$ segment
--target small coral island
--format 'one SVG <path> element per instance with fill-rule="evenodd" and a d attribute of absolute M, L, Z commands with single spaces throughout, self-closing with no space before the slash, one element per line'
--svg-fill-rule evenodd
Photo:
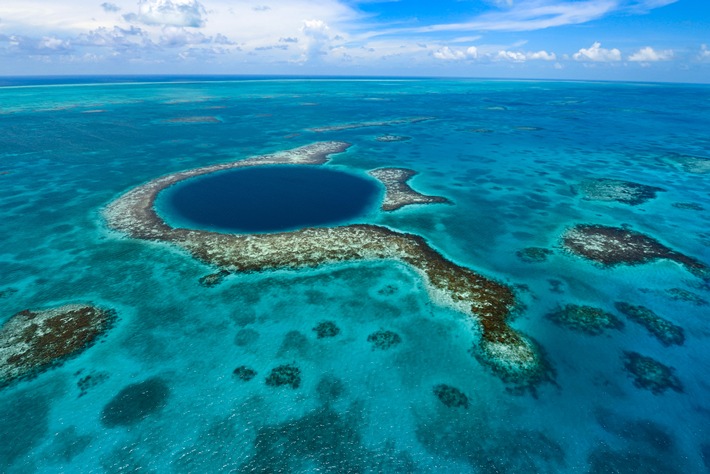
<path fill-rule="evenodd" d="M 60 365 L 69 358 L 78 354 L 92 345 L 108 330 L 112 327 L 116 319 L 116 313 L 112 310 L 101 309 L 93 306 L 76 304 L 38 311 L 25 310 L 13 315 L 0 329 L 0 387 L 5 386 L 19 379 L 29 378 L 53 367 Z"/>
<path fill-rule="evenodd" d="M 417 173 L 413 170 L 401 168 L 382 168 L 367 172 L 372 176 L 380 181 L 384 184 L 386 190 L 384 199 L 381 208 L 384 211 L 393 211 L 412 204 L 451 203 L 448 199 L 438 196 L 431 196 L 422 194 L 412 189 L 407 183 Z"/>
<path fill-rule="evenodd" d="M 562 241 L 563 247 L 570 252 L 606 266 L 613 266 L 621 264 L 634 265 L 648 263 L 659 259 L 666 259 L 679 263 L 696 276 L 705 279 L 710 278 L 710 271 L 707 266 L 695 259 L 673 250 L 665 246 L 653 238 L 627 228 L 596 225 L 580 224 L 569 229 L 563 234 Z"/>
<path fill-rule="evenodd" d="M 154 210 L 155 200 L 161 191 L 183 180 L 219 171 L 249 166 L 273 165 L 320 165 L 327 162 L 329 155 L 343 152 L 349 148 L 349 143 L 331 141 L 316 143 L 286 151 L 179 172 L 164 176 L 132 189 L 108 205 L 104 213 L 108 227 L 134 238 L 170 243 L 184 249 L 200 260 L 229 272 L 256 272 L 282 268 L 298 269 L 348 261 L 396 260 L 411 266 L 424 280 L 432 300 L 468 315 L 478 322 L 482 332 L 473 352 L 477 358 L 502 378 L 516 385 L 526 386 L 539 382 L 548 372 L 541 353 L 535 342 L 508 325 L 512 309 L 517 305 L 514 293 L 509 287 L 450 261 L 435 250 L 421 236 L 395 231 L 385 227 L 365 224 L 325 228 L 306 228 L 290 232 L 263 234 L 225 234 L 201 230 L 170 227 Z M 410 173 L 394 172 L 393 180 L 406 181 Z"/>

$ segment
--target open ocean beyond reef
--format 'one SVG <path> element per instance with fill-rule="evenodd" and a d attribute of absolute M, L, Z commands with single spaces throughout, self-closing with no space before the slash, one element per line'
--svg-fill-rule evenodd
<path fill-rule="evenodd" d="M 0 323 L 19 312 L 81 302 L 115 310 L 118 319 L 101 341 L 56 367 L 0 388 L 0 472 L 192 472 L 244 472 L 701 473 L 710 470 L 710 283 L 670 260 L 605 267 L 568 252 L 560 243 L 565 230 L 580 224 L 624 226 L 651 237 L 670 248 L 710 266 L 710 86 L 533 81 L 248 79 L 45 85 L 17 80 L 0 90 Z M 418 173 L 409 183 L 419 193 L 447 197 L 451 204 L 412 205 L 387 213 L 372 204 L 346 223 L 375 224 L 420 236 L 450 261 L 514 288 L 519 304 L 511 325 L 540 344 L 552 376 L 527 390 L 516 390 L 475 358 L 471 350 L 480 333 L 475 319 L 432 301 L 418 272 L 395 261 L 354 262 L 303 269 L 230 274 L 213 287 L 200 283 L 216 270 L 170 244 L 133 239 L 107 228 L 102 212 L 110 202 L 134 187 L 170 173 L 299 147 L 321 141 L 342 141 L 353 145 L 321 166 L 375 182 L 365 172 L 380 167 L 410 168 Z M 604 178 L 660 188 L 654 196 L 637 203 L 593 199 L 583 193 L 585 184 Z M 684 332 L 681 343 L 667 344 L 619 309 L 619 302 L 644 307 Z M 675 386 L 648 388 L 629 371 L 628 354 L 647 356 L 672 370 Z M 571 305 L 593 307 L 615 315 L 618 325 L 587 332 L 559 317 Z M 266 382 L 271 370 L 282 365 L 299 367 L 300 383 L 277 386 Z M 380 329 L 397 333 L 399 343 L 380 349 L 368 337 Z M 466 399 L 455 403 L 441 396 L 440 386 L 455 387 Z M 340 331 L 320 338 L 315 327 L 328 320 Z M 233 373 L 237 367 L 250 367 L 253 377 Z"/>

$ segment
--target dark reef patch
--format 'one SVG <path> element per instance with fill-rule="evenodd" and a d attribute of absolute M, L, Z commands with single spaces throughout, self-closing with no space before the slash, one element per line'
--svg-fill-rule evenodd
<path fill-rule="evenodd" d="M 78 396 L 79 398 L 87 394 L 89 390 L 105 382 L 109 377 L 109 373 L 100 371 L 92 371 L 92 372 L 80 378 L 77 382 L 77 387 L 79 388 L 80 392 Z M 80 373 L 75 374 L 80 376 Z"/>
<path fill-rule="evenodd" d="M 367 336 L 367 341 L 372 344 L 373 349 L 387 350 L 401 343 L 401 337 L 396 333 L 392 331 L 386 330 L 379 330 Z"/>
<path fill-rule="evenodd" d="M 128 427 L 136 424 L 152 414 L 159 412 L 167 403 L 170 392 L 168 385 L 162 378 L 152 377 L 142 382 L 128 385 L 117 394 L 103 409 L 101 415 L 101 423 L 108 428 L 112 428 L 120 426 Z"/>
<path fill-rule="evenodd" d="M 656 197 L 656 193 L 665 191 L 664 189 L 652 186 L 621 180 L 601 178 L 602 179 L 591 179 L 581 182 L 578 187 L 579 192 L 583 195 L 585 200 L 606 201 L 612 201 L 630 205 L 638 205 Z"/>
<path fill-rule="evenodd" d="M 636 352 L 628 351 L 623 352 L 623 362 L 626 370 L 632 378 L 636 387 L 648 390 L 657 395 L 661 394 L 669 389 L 682 393 L 683 389 L 680 381 L 675 374 L 675 370 L 661 363 L 650 357 L 644 356 Z"/>
<path fill-rule="evenodd" d="M 231 273 L 226 270 L 221 270 L 217 272 L 204 276 L 199 279 L 199 285 L 206 287 L 213 287 L 218 285 Z"/>
<path fill-rule="evenodd" d="M 676 202 L 671 205 L 674 207 L 680 209 L 699 211 L 703 211 L 704 207 L 701 205 L 696 203 L 690 202 Z"/>
<path fill-rule="evenodd" d="M 318 339 L 327 338 L 331 338 L 336 336 L 340 333 L 340 329 L 338 327 L 334 322 L 330 321 L 322 321 L 316 325 L 312 330 L 316 332 Z"/>
<path fill-rule="evenodd" d="M 233 375 L 243 381 L 249 381 L 253 379 L 257 374 L 255 370 L 249 367 L 245 366 L 239 366 L 233 370 Z"/>
<path fill-rule="evenodd" d="M 704 306 L 708 305 L 708 301 L 704 299 L 699 295 L 690 291 L 680 288 L 672 288 L 666 291 L 671 299 L 688 303 L 698 306 Z"/>
<path fill-rule="evenodd" d="M 710 278 L 710 271 L 706 265 L 695 259 L 682 254 L 667 247 L 651 237 L 622 227 L 580 224 L 568 229 L 562 237 L 563 246 L 570 252 L 606 266 L 614 266 L 620 264 L 634 265 L 647 263 L 659 259 L 667 259 L 683 265 L 688 271 L 701 278 Z"/>
<path fill-rule="evenodd" d="M 568 304 L 551 313 L 547 314 L 548 318 L 557 324 L 578 331 L 591 335 L 597 335 L 601 334 L 607 329 L 621 329 L 624 325 L 616 316 L 599 308 L 583 305 Z"/>
<path fill-rule="evenodd" d="M 543 262 L 547 260 L 548 256 L 554 253 L 550 250 L 545 248 L 535 247 L 530 247 L 523 249 L 516 252 L 516 256 L 522 261 L 528 263 L 539 263 Z"/>
<path fill-rule="evenodd" d="M 294 389 L 300 388 L 301 378 L 301 372 L 299 368 L 292 364 L 283 364 L 285 365 L 280 365 L 271 370 L 266 379 L 266 385 L 276 387 L 287 385 Z"/>
<path fill-rule="evenodd" d="M 665 346 L 676 345 L 683 345 L 685 338 L 684 332 L 682 328 L 659 316 L 649 309 L 643 306 L 636 306 L 623 302 L 617 302 L 615 305 L 616 309 L 626 316 L 632 321 L 643 326 Z"/>
<path fill-rule="evenodd" d="M 467 409 L 469 405 L 468 397 L 460 390 L 452 386 L 444 384 L 438 384 L 433 387 L 433 393 L 446 407 L 453 408 L 461 407 Z"/>
<path fill-rule="evenodd" d="M 117 318 L 116 311 L 106 310 L 86 305 L 66 305 L 60 307 L 39 311 L 24 310 L 16 314 L 3 324 L 0 330 L 0 388 L 20 379 L 30 378 L 53 367 L 59 366 L 68 359 L 79 354 L 97 342 L 114 324 Z"/>

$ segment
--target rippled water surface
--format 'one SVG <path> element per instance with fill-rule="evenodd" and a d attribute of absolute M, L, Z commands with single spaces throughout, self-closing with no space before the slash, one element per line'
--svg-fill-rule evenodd
<path fill-rule="evenodd" d="M 119 319 L 103 341 L 57 368 L 0 389 L 0 472 L 16 472 L 481 472 L 702 473 L 710 469 L 710 285 L 673 261 L 604 268 L 565 251 L 560 244 L 564 230 L 578 224 L 626 226 L 710 266 L 710 87 L 684 85 L 410 80 L 259 80 L 193 83 L 38 86 L 0 89 L 0 322 L 20 311 L 80 302 L 116 309 Z M 406 265 L 381 261 L 227 276 L 214 287 L 199 282 L 216 271 L 170 245 L 126 238 L 107 229 L 100 211 L 116 197 L 138 185 L 172 172 L 284 150 L 323 140 L 349 141 L 352 147 L 323 166 L 361 176 L 378 166 L 416 169 L 411 185 L 421 193 L 444 196 L 454 203 L 410 206 L 390 213 L 369 209 L 351 222 L 377 224 L 421 236 L 450 260 L 514 287 L 520 303 L 512 325 L 538 342 L 554 372 L 552 379 L 520 394 L 479 363 L 470 351 L 480 332 L 472 319 L 432 302 L 419 275 Z M 626 181 L 662 189 L 639 204 L 592 198 L 583 183 L 601 179 Z M 682 389 L 653 390 L 636 383 L 627 365 L 633 352 L 671 367 Z M 596 332 L 583 332 L 560 316 L 569 305 L 590 306 L 614 315 L 619 322 Z M 683 330 L 683 342 L 665 343 L 617 303 L 643 307 Z M 271 375 L 280 367 L 298 368 L 298 383 L 277 385 Z M 399 341 L 378 348 L 378 331 L 392 331 Z M 444 385 L 466 396 L 465 405 L 442 396 Z M 398 141 L 376 140 L 386 135 L 410 138 Z"/>

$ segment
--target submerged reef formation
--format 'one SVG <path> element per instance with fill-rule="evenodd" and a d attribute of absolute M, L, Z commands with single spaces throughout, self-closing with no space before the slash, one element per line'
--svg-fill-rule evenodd
<path fill-rule="evenodd" d="M 632 321 L 639 324 L 644 327 L 665 346 L 676 345 L 682 345 L 685 339 L 684 332 L 682 328 L 659 316 L 649 309 L 643 306 L 637 306 L 622 302 L 617 302 L 615 305 L 616 309 L 626 316 Z"/>
<path fill-rule="evenodd" d="M 327 228 L 308 228 L 282 233 L 242 235 L 170 227 L 155 211 L 154 204 L 159 192 L 182 180 L 218 171 L 248 166 L 277 164 L 316 165 L 326 162 L 328 155 L 345 151 L 350 145 L 342 142 L 319 142 L 292 150 L 179 172 L 164 176 L 132 189 L 108 205 L 104 213 L 108 226 L 133 238 L 167 242 L 182 248 L 199 260 L 231 272 L 259 272 L 264 270 L 305 268 L 346 261 L 397 260 L 411 266 L 423 279 L 433 301 L 473 317 L 480 325 L 482 333 L 473 350 L 477 358 L 497 374 L 512 383 L 527 385 L 539 381 L 544 365 L 539 348 L 527 337 L 511 328 L 508 322 L 516 301 L 511 288 L 451 262 L 434 249 L 421 236 L 395 231 L 385 227 L 364 224 Z"/>
<path fill-rule="evenodd" d="M 219 285 L 231 272 L 224 270 L 220 270 L 220 271 L 204 276 L 199 279 L 199 285 L 206 287 L 213 287 Z"/>
<path fill-rule="evenodd" d="M 549 255 L 553 254 L 552 250 L 546 248 L 536 247 L 528 247 L 516 252 L 516 256 L 522 261 L 528 263 L 540 263 L 546 261 Z"/>
<path fill-rule="evenodd" d="M 93 306 L 75 304 L 39 311 L 24 310 L 11 317 L 0 329 L 0 388 L 19 379 L 31 377 L 53 367 L 61 365 L 67 359 L 78 354 L 92 345 L 107 331 L 112 327 L 117 317 L 115 311 L 101 309 Z"/>
<path fill-rule="evenodd" d="M 569 304 L 546 316 L 556 324 L 591 335 L 598 335 L 603 333 L 607 329 L 622 329 L 623 323 L 615 316 L 599 308 L 583 305 Z"/>
<path fill-rule="evenodd" d="M 245 366 L 240 366 L 233 370 L 233 375 L 234 375 L 243 381 L 249 381 L 254 378 L 258 374 L 255 370 L 249 367 Z"/>
<path fill-rule="evenodd" d="M 407 141 L 411 139 L 411 137 L 407 136 L 396 135 L 386 134 L 387 135 L 382 135 L 375 138 L 379 142 L 394 142 Z"/>
<path fill-rule="evenodd" d="M 299 368 L 291 364 L 286 364 L 275 367 L 266 378 L 266 385 L 276 387 L 286 385 L 290 386 L 292 389 L 296 389 L 300 387 L 301 379 L 301 372 Z"/>
<path fill-rule="evenodd" d="M 438 384 L 433 387 L 434 394 L 446 407 L 453 408 L 462 407 L 467 409 L 469 405 L 468 397 L 463 392 L 456 388 L 445 384 Z"/>
<path fill-rule="evenodd" d="M 633 379 L 636 387 L 648 390 L 657 395 L 671 389 L 680 393 L 684 391 L 680 381 L 675 374 L 675 370 L 650 357 L 631 351 L 625 351 L 623 354 L 623 361 L 625 369 Z"/>
<path fill-rule="evenodd" d="M 319 133 L 324 132 L 339 131 L 370 127 L 376 127 L 398 125 L 411 124 L 429 120 L 431 120 L 435 117 L 411 117 L 409 118 L 396 119 L 385 121 L 377 121 L 353 123 L 313 128 L 310 131 Z"/>
<path fill-rule="evenodd" d="M 333 321 L 322 321 L 313 328 L 313 331 L 315 331 L 318 339 L 335 337 L 340 333 L 340 329 L 337 326 Z"/>
<path fill-rule="evenodd" d="M 384 211 L 393 211 L 412 204 L 451 203 L 448 199 L 438 196 L 431 196 L 422 194 L 412 189 L 407 183 L 417 172 L 411 169 L 397 168 L 381 168 L 367 172 L 372 176 L 380 181 L 384 184 L 386 192 L 381 208 Z"/>
<path fill-rule="evenodd" d="M 122 389 L 102 410 L 101 423 L 108 428 L 112 428 L 121 426 L 128 427 L 136 424 L 150 415 L 159 411 L 166 405 L 170 394 L 170 390 L 166 382 L 161 377 L 152 377 L 142 382 L 131 384 Z"/>
<path fill-rule="evenodd" d="M 578 187 L 579 190 L 586 200 L 602 201 L 613 201 L 630 205 L 638 205 L 656 197 L 656 193 L 665 191 L 664 189 L 633 182 L 621 180 L 604 178 L 598 179 L 590 179 L 581 182 Z"/>
<path fill-rule="evenodd" d="M 387 350 L 401 343 L 401 337 L 396 333 L 392 331 L 386 330 L 379 330 L 367 336 L 367 341 L 373 345 L 373 349 Z"/>
<path fill-rule="evenodd" d="M 666 291 L 667 295 L 672 299 L 676 301 L 680 301 L 692 304 L 698 306 L 704 306 L 708 305 L 708 301 L 704 299 L 699 295 L 690 291 L 686 290 L 682 288 L 671 288 Z"/>
<path fill-rule="evenodd" d="M 679 263 L 696 276 L 705 279 L 710 278 L 710 271 L 706 265 L 695 259 L 668 248 L 653 238 L 637 232 L 621 227 L 614 227 L 599 225 L 580 224 L 569 229 L 563 234 L 562 241 L 563 247 L 570 252 L 609 267 L 621 264 L 635 265 L 647 263 L 659 259 L 666 259 Z"/>
<path fill-rule="evenodd" d="M 673 163 L 680 166 L 684 171 L 695 174 L 701 174 L 710 173 L 710 158 L 673 153 L 666 158 Z"/>

